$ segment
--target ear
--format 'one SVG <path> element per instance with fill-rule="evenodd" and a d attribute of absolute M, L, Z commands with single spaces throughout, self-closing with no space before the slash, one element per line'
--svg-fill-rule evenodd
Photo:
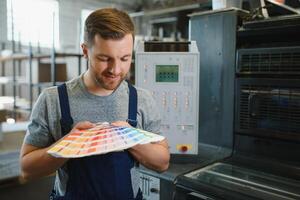
<path fill-rule="evenodd" d="M 88 57 L 88 48 L 86 44 L 82 43 L 81 46 L 83 54 L 83 57 L 87 59 Z"/>

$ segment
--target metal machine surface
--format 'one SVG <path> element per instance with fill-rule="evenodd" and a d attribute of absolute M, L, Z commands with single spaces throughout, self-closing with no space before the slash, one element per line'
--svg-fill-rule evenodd
<path fill-rule="evenodd" d="M 158 43 L 153 42 L 143 43 L 139 44 L 136 51 L 136 76 L 136 86 L 149 90 L 152 94 L 162 115 L 162 126 L 161 130 L 163 135 L 167 137 L 170 147 L 171 154 L 198 154 L 198 135 L 199 125 L 198 121 L 199 103 L 199 54 L 196 43 L 192 41 L 187 43 Z"/>
<path fill-rule="evenodd" d="M 165 172 L 160 174 L 149 170 L 142 170 L 144 173 L 160 179 L 160 199 L 164 200 L 173 199 L 175 194 L 175 183 L 179 183 L 178 179 L 181 175 L 208 165 L 228 157 L 232 154 L 233 138 L 234 88 L 235 39 L 236 27 L 237 19 L 235 10 L 229 10 L 224 18 L 223 14 L 215 16 L 203 18 L 203 23 L 199 24 L 196 21 L 197 26 L 191 28 L 191 41 L 196 40 L 198 49 L 201 53 L 201 57 L 200 61 L 196 67 L 197 73 L 189 75 L 193 77 L 199 76 L 199 84 L 193 86 L 193 91 L 198 92 L 199 96 L 198 105 L 195 106 L 193 111 L 190 115 L 198 113 L 199 117 L 197 137 L 194 142 L 198 144 L 198 155 L 176 154 L 172 154 L 169 169 Z M 155 42 L 145 46 L 145 51 L 138 51 L 144 54 L 162 55 L 167 51 L 179 54 L 190 54 L 189 45 L 182 43 L 175 45 L 171 43 L 166 46 L 157 46 Z M 158 62 L 160 57 L 148 55 L 154 59 L 148 61 L 152 63 Z M 143 65 L 137 65 L 135 69 L 144 71 Z M 143 77 L 141 73 L 136 73 L 136 77 L 143 81 Z M 200 194 L 196 193 L 189 196 L 192 199 Z M 154 79 L 154 71 L 151 73 L 147 72 Z M 167 59 L 170 53 L 165 53 Z M 138 56 L 136 61 L 139 62 Z"/>
<path fill-rule="evenodd" d="M 140 176 L 140 187 L 143 193 L 143 199 L 146 200 L 159 200 L 160 198 L 159 194 L 160 190 L 160 179 L 152 176 L 150 176 L 144 173 L 141 173 Z"/>
<path fill-rule="evenodd" d="M 300 16 L 295 16 L 283 18 L 246 23 L 237 32 L 236 66 L 232 66 L 235 70 L 235 105 L 233 138 L 235 143 L 232 156 L 215 163 L 178 177 L 176 181 L 176 199 L 228 199 L 232 200 L 285 199 L 300 199 L 300 157 L 299 110 L 300 100 L 299 96 L 300 86 L 299 78 L 300 64 L 299 60 L 300 50 Z"/>
<path fill-rule="evenodd" d="M 235 165 L 232 165 L 228 163 L 216 163 L 209 166 L 187 174 L 185 176 L 198 182 L 206 186 L 209 192 L 209 187 L 212 188 L 214 187 L 223 189 L 224 197 L 232 199 L 238 199 L 242 197 L 242 199 L 256 199 L 283 200 L 300 199 L 300 188 L 299 181 L 267 173 L 261 171 Z M 210 189 L 212 197 L 214 194 L 213 189 Z"/>

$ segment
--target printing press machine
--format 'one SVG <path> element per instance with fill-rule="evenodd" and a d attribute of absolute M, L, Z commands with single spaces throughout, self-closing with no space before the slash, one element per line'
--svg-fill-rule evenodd
<path fill-rule="evenodd" d="M 197 155 L 172 155 L 170 169 L 161 174 L 142 168 L 142 191 L 148 189 L 144 199 L 168 199 L 183 200 L 208 199 L 249 200 L 266 199 L 270 200 L 289 199 L 300 199 L 300 71 L 300 15 L 277 17 L 255 21 L 246 21 L 247 13 L 234 8 L 212 11 L 192 14 L 190 22 L 190 40 L 196 41 L 200 52 L 199 143 Z"/>
<path fill-rule="evenodd" d="M 148 90 L 152 89 L 158 104 L 162 104 L 160 110 L 168 112 L 171 114 L 162 114 L 164 118 L 162 121 L 163 128 L 168 126 L 168 121 L 173 126 L 178 127 L 172 130 L 168 138 L 171 152 L 171 160 L 169 169 L 165 172 L 161 174 L 141 167 L 140 186 L 146 200 L 166 199 L 174 199 L 177 195 L 175 188 L 178 178 L 183 174 L 193 171 L 231 156 L 232 152 L 233 140 L 234 81 L 234 74 L 235 56 L 235 39 L 236 31 L 237 15 L 244 12 L 234 9 L 230 9 L 216 14 L 210 15 L 213 11 L 203 14 L 204 23 L 199 23 L 189 32 L 199 34 L 199 38 L 193 36 L 190 41 L 185 44 L 181 42 L 177 43 L 145 43 L 145 47 L 141 54 L 137 49 L 136 62 L 140 69 L 136 69 L 136 74 L 138 86 L 146 86 Z M 161 83 L 156 77 L 159 70 L 152 70 L 163 65 L 169 67 L 179 65 L 178 76 L 179 78 L 174 81 L 167 78 L 165 82 Z M 187 52 L 189 48 L 179 48 L 184 45 L 193 46 L 193 41 L 197 42 L 198 49 L 200 53 L 200 62 L 195 67 L 191 53 Z M 193 108 L 188 112 L 184 112 L 188 93 L 194 95 L 192 103 L 187 104 Z M 197 114 L 197 122 L 190 122 L 175 116 L 184 116 L 187 115 L 193 116 Z M 185 146 L 192 147 L 195 140 L 198 141 L 197 152 L 193 151 L 183 151 L 190 148 L 177 148 Z M 197 127 L 197 132 L 188 132 L 179 125 L 190 127 Z M 197 91 L 186 92 L 190 88 Z M 209 19 L 205 16 L 213 16 L 213 19 Z M 200 29 L 204 33 L 197 33 Z M 163 97 L 167 93 L 170 97 Z M 180 103 L 176 108 L 176 102 Z M 175 70 L 170 71 L 172 75 Z M 199 79 L 199 82 L 192 82 Z M 177 87 L 177 91 L 172 91 Z M 161 134 L 165 134 L 164 129 Z"/>
<path fill-rule="evenodd" d="M 244 22 L 237 27 L 236 38 L 236 58 L 234 81 L 234 123 L 232 155 L 206 166 L 178 176 L 176 180 L 175 199 L 247 199 L 268 199 L 272 200 L 287 199 L 300 199 L 300 92 L 300 15 L 292 15 L 294 16 L 278 17 L 253 22 Z M 192 22 L 191 26 L 198 26 L 208 22 L 219 15 L 223 20 L 232 11 L 228 11 L 221 14 L 195 15 L 191 17 Z M 203 30 L 192 32 L 192 39 L 199 38 Z"/>

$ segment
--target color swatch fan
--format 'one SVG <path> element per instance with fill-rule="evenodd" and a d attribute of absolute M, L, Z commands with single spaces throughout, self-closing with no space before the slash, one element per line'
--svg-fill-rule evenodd
<path fill-rule="evenodd" d="M 74 158 L 102 154 L 115 151 L 120 151 L 131 147 L 137 144 L 144 144 L 152 142 L 156 142 L 160 141 L 164 139 L 164 137 L 156 134 L 139 129 L 134 128 L 130 127 L 126 127 L 112 126 L 107 123 L 100 123 L 95 128 L 74 132 L 69 134 L 60 141 L 49 150 L 47 152 L 55 157 L 59 157 Z"/>

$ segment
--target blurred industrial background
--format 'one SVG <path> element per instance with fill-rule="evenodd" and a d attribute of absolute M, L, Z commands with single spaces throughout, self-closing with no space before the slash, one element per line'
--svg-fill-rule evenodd
<path fill-rule="evenodd" d="M 58 85 L 79 75 L 87 69 L 87 61 L 83 58 L 80 47 L 83 37 L 83 25 L 87 16 L 96 9 L 107 7 L 114 7 L 127 11 L 133 20 L 136 28 L 134 56 L 130 73 L 127 77 L 132 83 L 151 91 L 161 108 L 163 119 L 162 129 L 170 142 L 170 148 L 172 155 L 170 170 L 161 174 L 141 168 L 141 186 L 145 199 L 191 199 L 300 199 L 300 71 L 300 1 L 294 0 L 125 0 L 0 0 L 0 199 L 48 199 L 53 183 L 53 175 L 33 181 L 23 180 L 20 176 L 19 153 L 26 130 L 32 107 L 43 89 L 50 86 Z M 158 79 L 144 79 L 147 75 L 151 76 L 164 75 L 165 71 L 158 72 L 159 66 L 168 66 L 166 69 L 177 76 Z M 165 106 L 175 98 L 176 105 Z M 144 66 L 149 66 L 148 72 L 144 70 Z"/>

